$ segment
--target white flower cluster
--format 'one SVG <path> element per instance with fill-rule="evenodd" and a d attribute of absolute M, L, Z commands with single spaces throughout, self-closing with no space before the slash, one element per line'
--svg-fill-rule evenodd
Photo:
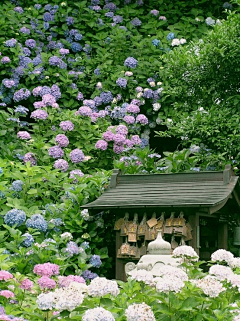
<path fill-rule="evenodd" d="M 158 275 L 161 276 L 167 276 L 171 278 L 174 277 L 178 278 L 183 281 L 187 281 L 188 280 L 188 276 L 187 275 L 182 269 L 168 265 L 162 265 L 158 270 Z"/>
<path fill-rule="evenodd" d="M 234 274 L 235 273 L 231 274 L 227 277 L 227 281 L 233 286 L 231 287 L 238 287 L 238 291 L 240 292 L 240 275 Z"/>
<path fill-rule="evenodd" d="M 213 253 L 212 253 L 211 257 L 211 261 L 216 262 L 226 262 L 228 263 L 232 261 L 234 257 L 234 255 L 230 252 L 223 249 L 220 249 L 218 250 Z"/>
<path fill-rule="evenodd" d="M 66 232 L 60 235 L 61 239 L 65 239 L 70 240 L 73 238 L 72 234 L 68 232 Z"/>
<path fill-rule="evenodd" d="M 65 288 L 56 289 L 54 292 L 45 293 L 41 293 L 37 298 L 36 304 L 37 303 L 38 304 L 38 308 L 41 310 L 50 310 L 55 309 L 59 311 L 63 311 L 66 310 L 71 311 L 75 309 L 77 307 L 82 304 L 84 297 L 84 293 L 88 292 L 87 291 L 87 287 L 84 283 L 71 282 L 69 286 Z"/>
<path fill-rule="evenodd" d="M 107 294 L 110 294 L 114 296 L 117 296 L 119 293 L 120 292 L 116 281 L 106 279 L 105 277 L 97 277 L 93 279 L 88 287 L 88 294 L 91 296 L 95 297 L 99 296 L 103 296 Z"/>
<path fill-rule="evenodd" d="M 238 258 L 234 258 L 228 262 L 228 264 L 232 269 L 236 268 L 240 268 L 240 257 L 236 257 Z"/>
<path fill-rule="evenodd" d="M 177 46 L 182 45 L 186 43 L 186 39 L 182 38 L 179 40 L 178 38 L 174 38 L 172 41 L 171 45 L 173 46 Z"/>
<path fill-rule="evenodd" d="M 161 104 L 159 103 L 155 103 L 151 106 L 153 106 L 153 110 L 156 111 L 157 111 L 161 108 Z"/>
<path fill-rule="evenodd" d="M 210 267 L 209 272 L 210 275 L 214 275 L 218 280 L 223 281 L 221 280 L 226 280 L 229 276 L 233 274 L 233 272 L 230 267 L 228 267 L 221 265 L 220 265 L 217 264 Z"/>
<path fill-rule="evenodd" d="M 97 307 L 97 308 L 90 309 L 86 311 L 82 317 L 82 321 L 114 321 L 115 319 L 112 314 L 112 313 L 108 311 L 101 307 Z"/>
<path fill-rule="evenodd" d="M 180 258 L 187 258 L 189 260 L 194 261 L 198 261 L 199 257 L 198 255 L 192 247 L 187 245 L 181 245 L 183 246 L 178 246 L 178 247 L 174 249 L 173 254 L 172 252 L 173 257 Z"/>
<path fill-rule="evenodd" d="M 177 277 L 164 275 L 163 277 L 159 277 L 155 278 L 156 285 L 156 289 L 158 292 L 162 292 L 167 293 L 170 291 L 177 293 L 181 291 L 184 286 L 184 282 L 180 279 Z"/>
<path fill-rule="evenodd" d="M 135 280 L 138 281 L 142 281 L 147 284 L 152 284 L 153 282 L 153 275 L 150 271 L 142 270 L 136 270 L 134 271 L 133 271 L 130 277 L 130 278 Z"/>
<path fill-rule="evenodd" d="M 201 288 L 204 293 L 205 294 L 210 297 L 217 297 L 220 293 L 224 291 L 225 289 L 220 281 L 219 281 L 213 277 L 208 275 L 202 279 L 198 280 L 194 280 L 192 281 L 197 287 Z"/>
<path fill-rule="evenodd" d="M 127 321 L 156 321 L 155 317 L 151 309 L 151 307 L 144 303 L 140 304 L 133 304 L 128 307 L 125 312 L 126 318 L 127 316 Z"/>

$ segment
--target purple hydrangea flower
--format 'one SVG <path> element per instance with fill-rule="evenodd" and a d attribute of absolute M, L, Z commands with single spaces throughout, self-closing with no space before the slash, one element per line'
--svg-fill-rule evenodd
<path fill-rule="evenodd" d="M 124 88 L 126 88 L 127 84 L 127 79 L 121 78 L 121 77 L 117 79 L 116 83 L 119 87 Z"/>
<path fill-rule="evenodd" d="M 26 140 L 31 139 L 31 135 L 26 131 L 20 131 L 17 133 L 17 137 L 21 139 Z"/>
<path fill-rule="evenodd" d="M 96 68 L 94 71 L 95 76 L 96 75 L 100 75 L 101 73 L 99 68 Z"/>
<path fill-rule="evenodd" d="M 31 166 L 33 166 L 37 164 L 37 161 L 34 154 L 30 152 L 25 154 L 23 160 L 25 165 L 27 162 L 30 162 Z"/>
<path fill-rule="evenodd" d="M 83 104 L 93 109 L 94 109 L 95 105 L 95 101 L 91 99 L 90 100 L 86 100 L 86 98 L 83 102 Z"/>
<path fill-rule="evenodd" d="M 37 102 L 34 102 L 33 104 L 35 108 L 36 109 L 46 107 L 44 103 L 41 101 Z"/>
<path fill-rule="evenodd" d="M 77 100 L 83 100 L 83 98 L 84 98 L 82 93 L 80 91 L 77 95 Z"/>
<path fill-rule="evenodd" d="M 155 9 L 154 9 L 150 11 L 151 14 L 155 16 L 157 16 L 159 13 L 159 11 Z"/>
<path fill-rule="evenodd" d="M 71 48 L 74 53 L 80 52 L 83 48 L 82 47 L 79 43 L 75 42 L 72 42 L 71 44 Z"/>
<path fill-rule="evenodd" d="M 36 4 L 34 5 L 35 9 L 39 10 L 40 8 L 41 10 L 42 5 L 40 4 Z"/>
<path fill-rule="evenodd" d="M 102 140 L 98 140 L 95 145 L 95 148 L 98 149 L 102 150 L 106 150 L 108 146 L 108 143 L 106 141 Z"/>
<path fill-rule="evenodd" d="M 64 55 L 69 54 L 69 49 L 67 49 L 61 48 L 59 51 L 60 54 Z"/>
<path fill-rule="evenodd" d="M 139 106 L 141 105 L 141 101 L 137 99 L 132 99 L 131 104 L 133 104 Z"/>
<path fill-rule="evenodd" d="M 18 6 L 14 8 L 14 11 L 21 14 L 24 12 L 23 8 L 19 6 Z"/>
<path fill-rule="evenodd" d="M 98 96 L 97 96 L 94 98 L 95 106 L 99 106 L 103 104 L 101 103 L 103 103 L 101 98 Z"/>
<path fill-rule="evenodd" d="M 49 58 L 49 65 L 56 66 L 60 66 L 60 65 L 62 61 L 59 57 L 55 56 L 53 56 Z"/>
<path fill-rule="evenodd" d="M 99 276 L 97 274 L 92 272 L 89 270 L 85 270 L 82 274 L 81 276 L 86 280 L 90 280 L 90 281 Z"/>
<path fill-rule="evenodd" d="M 131 137 L 131 141 L 135 144 L 133 145 L 140 145 L 141 144 L 141 140 L 139 136 L 140 135 L 134 135 Z"/>
<path fill-rule="evenodd" d="M 126 147 L 131 148 L 135 145 L 134 144 L 130 139 L 126 139 L 124 143 L 125 146 L 126 144 Z"/>
<path fill-rule="evenodd" d="M 86 106 L 83 106 L 79 108 L 78 113 L 79 115 L 84 116 L 91 116 L 92 114 L 92 110 L 91 108 Z"/>
<path fill-rule="evenodd" d="M 10 39 L 5 42 L 5 46 L 10 47 L 15 47 L 17 43 L 17 40 L 13 38 Z"/>
<path fill-rule="evenodd" d="M 124 145 L 120 145 L 114 144 L 113 147 L 113 151 L 117 154 L 121 154 L 124 150 Z"/>
<path fill-rule="evenodd" d="M 106 14 L 105 12 L 105 17 L 110 17 L 111 19 L 114 15 L 114 13 L 113 12 L 107 12 Z"/>
<path fill-rule="evenodd" d="M 43 16 L 43 20 L 46 22 L 53 21 L 54 19 L 54 15 L 50 14 L 52 13 L 46 12 L 45 12 Z"/>
<path fill-rule="evenodd" d="M 128 124 L 133 124 L 135 122 L 135 118 L 133 116 L 127 115 L 122 119 Z"/>
<path fill-rule="evenodd" d="M 56 100 L 60 98 L 61 98 L 61 92 L 59 87 L 57 87 L 59 86 L 55 84 L 53 85 L 52 86 L 50 90 L 51 90 L 51 95 L 55 97 L 56 99 Z"/>
<path fill-rule="evenodd" d="M 98 117 L 101 118 L 103 118 L 108 115 L 108 111 L 106 110 L 100 110 L 98 113 Z"/>
<path fill-rule="evenodd" d="M 42 101 L 45 106 L 52 106 L 55 102 L 56 104 L 56 98 L 52 95 L 50 94 L 46 94 L 42 96 Z"/>
<path fill-rule="evenodd" d="M 119 134 L 123 135 L 127 135 L 128 131 L 128 128 L 124 125 L 118 125 L 116 128 L 116 133 Z"/>
<path fill-rule="evenodd" d="M 132 113 L 139 113 L 140 111 L 140 110 L 139 106 L 138 106 L 134 104 L 131 104 L 127 106 L 127 112 Z"/>
<path fill-rule="evenodd" d="M 46 111 L 39 109 L 36 110 L 32 112 L 30 117 L 36 119 L 42 120 L 46 120 L 48 117 L 48 113 Z"/>
<path fill-rule="evenodd" d="M 21 88 L 23 89 L 19 89 L 21 90 L 15 92 L 13 98 L 13 99 L 15 102 L 19 102 L 20 100 L 24 100 L 28 99 L 31 94 L 31 92 L 27 89 Z"/>
<path fill-rule="evenodd" d="M 66 172 L 67 171 L 69 166 L 68 162 L 63 159 L 59 159 L 57 160 L 56 160 L 54 164 L 54 168 L 59 169 L 64 172 Z"/>
<path fill-rule="evenodd" d="M 134 26 L 140 26 L 142 23 L 140 19 L 136 18 L 132 19 L 134 20 L 131 20 L 131 24 Z"/>
<path fill-rule="evenodd" d="M 123 17 L 119 15 L 117 15 L 113 17 L 113 22 L 117 24 L 117 23 L 121 23 L 123 21 Z"/>
<path fill-rule="evenodd" d="M 15 85 L 15 81 L 10 79 L 4 79 L 3 81 L 3 85 L 7 88 L 11 88 Z"/>
<path fill-rule="evenodd" d="M 99 255 L 94 255 L 90 258 L 89 262 L 92 266 L 98 268 L 100 267 L 102 263 Z"/>
<path fill-rule="evenodd" d="M 35 98 L 36 97 L 41 95 L 42 86 L 38 86 L 36 87 L 32 90 L 32 93 Z"/>
<path fill-rule="evenodd" d="M 61 147 L 67 147 L 69 143 L 69 141 L 67 137 L 68 136 L 66 136 L 63 134 L 58 134 L 55 139 L 56 143 Z"/>
<path fill-rule="evenodd" d="M 127 67 L 132 68 L 136 68 L 138 63 L 138 62 L 135 58 L 131 57 L 129 57 L 124 61 L 124 65 Z"/>
<path fill-rule="evenodd" d="M 101 92 L 100 97 L 102 100 L 104 104 L 108 104 L 109 103 L 113 100 L 113 96 L 111 92 L 109 91 L 107 92 Z"/>
<path fill-rule="evenodd" d="M 5 56 L 3 58 L 2 56 L 1 62 L 4 64 L 9 63 L 11 61 L 9 57 Z"/>
<path fill-rule="evenodd" d="M 60 128 L 65 131 L 73 131 L 74 127 L 74 124 L 70 121 L 62 121 L 60 124 Z"/>
<path fill-rule="evenodd" d="M 72 150 L 70 154 L 70 158 L 73 163 L 79 163 L 83 161 L 85 156 L 84 155 L 82 151 L 83 150 L 77 149 L 73 149 L 75 150 Z"/>
<path fill-rule="evenodd" d="M 148 123 L 148 119 L 145 115 L 141 114 L 139 114 L 136 118 L 136 123 L 138 123 L 138 122 L 143 125 L 149 124 Z"/>
<path fill-rule="evenodd" d="M 114 3 L 110 2 L 106 4 L 103 8 L 104 10 L 108 10 L 112 12 L 115 12 L 116 10 L 116 5 Z"/>
<path fill-rule="evenodd" d="M 67 17 L 66 20 L 68 26 L 75 24 L 74 23 L 74 18 L 72 17 Z"/>
<path fill-rule="evenodd" d="M 73 169 L 70 173 L 69 179 L 70 177 L 70 179 L 74 179 L 77 180 L 77 176 L 82 177 L 84 176 L 84 174 L 81 170 L 77 169 L 74 170 Z"/>
<path fill-rule="evenodd" d="M 103 139 L 108 142 L 111 141 L 115 140 L 114 139 L 115 134 L 111 131 L 109 130 L 103 133 Z"/>
<path fill-rule="evenodd" d="M 21 33 L 26 34 L 30 34 L 31 31 L 29 31 L 31 30 L 25 27 L 22 27 L 20 30 Z"/>
<path fill-rule="evenodd" d="M 149 89 L 145 90 L 144 89 L 143 96 L 148 99 L 149 99 L 154 97 L 154 93 L 153 90 Z"/>
<path fill-rule="evenodd" d="M 76 255 L 79 254 L 79 249 L 78 245 L 74 242 L 73 241 L 69 241 L 67 244 L 67 246 L 65 250 L 68 254 L 72 255 Z"/>
<path fill-rule="evenodd" d="M 126 138 L 125 135 L 117 134 L 115 134 L 114 137 L 114 139 L 113 139 L 115 143 L 115 145 L 123 145 Z"/>
<path fill-rule="evenodd" d="M 159 20 L 167 21 L 166 20 L 168 19 L 164 16 L 159 16 Z"/>
<path fill-rule="evenodd" d="M 54 158 L 62 158 L 64 154 L 64 152 L 60 146 L 53 146 L 51 147 L 50 147 L 48 151 L 50 157 L 51 155 Z"/>
<path fill-rule="evenodd" d="M 32 49 L 36 47 L 36 41 L 33 39 L 29 39 L 25 41 L 25 45 L 30 48 Z"/>

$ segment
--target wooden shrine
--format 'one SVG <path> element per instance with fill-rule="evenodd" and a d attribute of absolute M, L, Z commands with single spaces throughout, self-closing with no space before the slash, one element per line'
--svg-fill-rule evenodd
<path fill-rule="evenodd" d="M 239 177 L 235 175 L 230 165 L 227 165 L 223 171 L 213 171 L 163 174 L 121 175 L 120 170 L 114 170 L 111 179 L 108 189 L 96 200 L 81 207 L 97 213 L 101 210 L 107 210 L 115 221 L 116 241 L 116 279 L 125 280 L 124 265 L 129 262 L 134 260 L 138 261 L 140 257 L 145 254 L 148 243 L 156 238 L 157 230 L 162 229 L 165 240 L 171 243 L 172 249 L 183 243 L 192 246 L 199 255 L 201 260 L 209 260 L 212 253 L 218 249 L 228 249 L 228 222 L 230 213 L 239 213 L 240 201 L 240 188 Z"/>

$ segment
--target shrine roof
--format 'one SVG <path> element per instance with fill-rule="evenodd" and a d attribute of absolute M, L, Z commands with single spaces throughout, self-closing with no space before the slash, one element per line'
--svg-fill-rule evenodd
<path fill-rule="evenodd" d="M 239 177 L 235 175 L 230 165 L 227 165 L 223 171 L 188 172 L 180 173 L 163 174 L 121 175 L 120 170 L 114 170 L 111 179 L 109 187 L 99 198 L 92 202 L 81 206 L 81 208 L 107 210 L 117 208 L 129 208 L 184 207 L 199 207 L 208 208 L 208 213 L 214 213 L 226 204 L 229 198 L 234 198 L 240 207 L 240 186 L 238 180 Z"/>

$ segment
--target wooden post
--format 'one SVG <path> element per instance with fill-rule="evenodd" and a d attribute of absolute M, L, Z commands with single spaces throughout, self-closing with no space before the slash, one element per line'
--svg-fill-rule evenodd
<path fill-rule="evenodd" d="M 199 253 L 199 242 L 198 237 L 199 237 L 198 233 L 199 225 L 199 215 L 198 213 L 194 213 L 189 215 L 188 220 L 193 230 L 192 229 L 192 233 L 193 239 L 189 241 L 189 245 L 193 247 L 198 255 Z"/>
<path fill-rule="evenodd" d="M 218 228 L 218 247 L 219 249 L 223 249 L 227 250 L 228 246 L 228 224 L 226 223 L 219 223 Z"/>

